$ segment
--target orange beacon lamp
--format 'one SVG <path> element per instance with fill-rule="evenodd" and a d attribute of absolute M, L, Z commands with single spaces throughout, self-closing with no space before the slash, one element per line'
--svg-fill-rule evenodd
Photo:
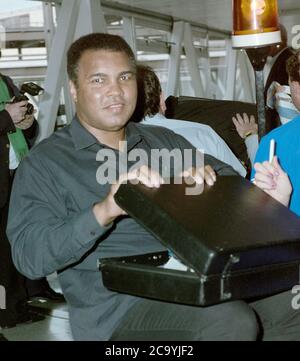
<path fill-rule="evenodd" d="M 242 48 L 266 46 L 272 44 L 281 42 L 278 14 L 278 9 L 277 0 L 233 0 L 233 25 L 232 44 L 233 48 Z"/>
<path fill-rule="evenodd" d="M 264 85 L 263 70 L 269 51 L 269 45 L 281 42 L 281 37 L 279 24 L 277 0 L 232 0 L 233 12 L 233 21 L 232 44 L 233 48 L 245 48 L 255 72 L 256 90 L 256 98 L 258 118 L 258 128 L 259 138 L 265 134 L 265 116 L 264 91 Z"/>

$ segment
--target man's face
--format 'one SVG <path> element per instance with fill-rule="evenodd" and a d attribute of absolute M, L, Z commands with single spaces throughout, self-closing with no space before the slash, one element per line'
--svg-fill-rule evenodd
<path fill-rule="evenodd" d="M 77 87 L 72 81 L 70 84 L 72 97 L 76 104 L 76 110 L 80 121 L 91 132 L 95 131 L 116 132 L 124 128 L 134 111 L 137 99 L 137 87 L 135 70 L 127 56 L 124 52 L 115 52 L 103 50 L 89 50 L 84 52 L 79 61 L 78 68 L 78 76 Z"/>
<path fill-rule="evenodd" d="M 297 81 L 289 81 L 290 89 L 291 91 L 291 95 L 293 103 L 298 110 L 300 111 L 300 83 Z"/>

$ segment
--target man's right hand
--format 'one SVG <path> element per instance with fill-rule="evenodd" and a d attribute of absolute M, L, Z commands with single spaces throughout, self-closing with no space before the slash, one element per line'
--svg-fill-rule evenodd
<path fill-rule="evenodd" d="M 146 166 L 142 166 L 137 169 L 126 174 L 122 174 L 119 178 L 116 184 L 112 185 L 109 193 L 103 201 L 98 203 L 94 205 L 93 210 L 95 216 L 98 222 L 101 226 L 105 226 L 109 224 L 114 221 L 117 217 L 122 215 L 126 215 L 126 212 L 119 207 L 114 200 L 114 196 L 117 191 L 122 183 L 128 181 L 135 184 L 139 182 L 150 188 L 159 188 L 164 182 L 160 174 L 150 169 Z"/>
<path fill-rule="evenodd" d="M 232 120 L 238 133 L 241 138 L 245 139 L 248 135 L 253 134 L 257 134 L 258 132 L 258 125 L 256 124 L 254 115 L 251 115 L 249 119 L 248 114 L 244 113 L 242 115 L 238 113 L 237 112 L 236 116 L 232 117 Z"/>
<path fill-rule="evenodd" d="M 14 103 L 10 103 L 6 104 L 5 109 L 10 115 L 14 124 L 17 124 L 21 122 L 25 117 L 25 115 L 27 111 L 27 107 L 28 101 L 19 101 L 21 102 Z M 14 97 L 13 99 L 10 101 L 13 101 Z"/>

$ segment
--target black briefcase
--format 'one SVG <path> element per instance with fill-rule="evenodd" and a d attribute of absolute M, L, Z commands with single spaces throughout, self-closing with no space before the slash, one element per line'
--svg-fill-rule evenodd
<path fill-rule="evenodd" d="M 162 242 L 180 262 L 180 269 L 165 268 L 170 256 L 169 252 L 99 260 L 104 285 L 113 291 L 172 302 L 204 306 L 236 299 L 245 299 L 269 295 L 290 289 L 299 282 L 300 246 L 300 218 L 245 179 L 234 176 L 218 177 L 214 187 L 205 186 L 203 193 L 197 196 L 185 195 L 187 184 L 165 184 L 158 189 L 148 188 L 141 184 L 122 184 L 115 196 L 116 202 L 131 216 Z"/>

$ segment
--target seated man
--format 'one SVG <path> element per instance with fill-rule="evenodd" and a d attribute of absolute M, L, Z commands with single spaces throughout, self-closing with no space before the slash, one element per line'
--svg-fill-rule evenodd
<path fill-rule="evenodd" d="M 257 316 L 262 325 L 265 339 L 300 339 L 298 313 L 290 308 L 290 293 L 284 293 L 249 304 L 243 301 L 234 301 L 207 307 L 197 307 L 163 302 L 112 292 L 104 287 L 97 265 L 98 259 L 166 251 L 159 241 L 132 219 L 115 203 L 114 196 L 122 181 L 131 180 L 140 181 L 148 187 L 159 187 L 163 180 L 160 175 L 145 164 L 138 169 L 122 173 L 120 168 L 115 181 L 105 182 L 99 175 L 99 168 L 105 164 L 105 157 L 114 155 L 116 163 L 122 157 L 128 160 L 130 155 L 139 151 L 150 155 L 152 149 L 167 150 L 179 149 L 182 153 L 190 149 L 195 155 L 199 154 L 193 146 L 180 136 L 165 128 L 139 124 L 129 121 L 135 109 L 137 97 L 136 64 L 132 50 L 121 37 L 109 34 L 90 34 L 75 41 L 68 52 L 68 73 L 70 78 L 71 91 L 77 113 L 71 124 L 42 142 L 34 148 L 18 169 L 14 183 L 10 207 L 8 234 L 12 247 L 13 258 L 18 269 L 31 278 L 38 278 L 59 270 L 59 279 L 69 307 L 71 327 L 74 338 L 78 340 L 222 340 L 256 340 L 258 336 Z M 205 166 L 193 167 L 185 170 L 199 185 L 205 182 L 212 187 L 216 179 L 215 172 L 220 175 L 236 175 L 232 168 L 208 155 L 204 155 Z"/>
<path fill-rule="evenodd" d="M 275 151 L 277 156 L 284 171 L 289 175 L 293 190 L 290 201 L 289 208 L 298 215 L 300 215 L 300 201 L 299 203 L 300 191 L 299 183 L 300 177 L 300 168 L 298 167 L 300 148 L 299 134 L 300 124 L 300 116 L 297 116 L 296 118 L 280 127 L 275 129 L 262 138 L 259 148 L 256 155 L 255 162 L 261 163 L 267 160 L 269 156 L 270 139 L 274 139 L 276 146 Z M 299 51 L 289 59 L 287 63 L 287 69 L 289 74 L 290 80 L 289 79 L 293 103 L 300 110 L 300 51 Z M 253 170 L 251 179 L 255 177 L 255 170 Z"/>
<path fill-rule="evenodd" d="M 144 115 L 143 124 L 155 125 L 165 127 L 184 137 L 199 150 L 211 155 L 225 163 L 226 163 L 233 167 L 241 176 L 245 177 L 246 173 L 245 169 L 237 158 L 232 152 L 222 138 L 210 127 L 204 124 L 174 119 L 167 119 L 164 115 L 166 109 L 164 97 L 158 77 L 150 67 L 138 65 L 139 91 L 139 100 L 138 105 L 142 106 L 144 110 Z"/>

